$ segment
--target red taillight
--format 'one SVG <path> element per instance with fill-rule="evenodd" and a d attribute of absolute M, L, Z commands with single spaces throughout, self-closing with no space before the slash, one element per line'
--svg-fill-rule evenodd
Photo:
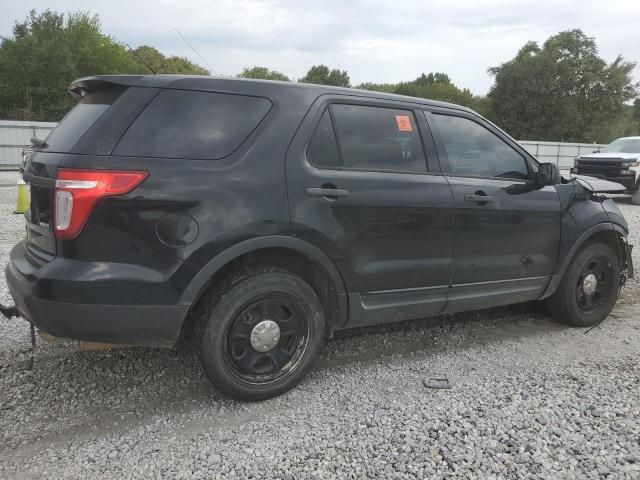
<path fill-rule="evenodd" d="M 54 198 L 55 202 L 54 209 L 54 230 L 57 237 L 63 239 L 73 238 L 79 234 L 97 202 L 102 198 L 125 194 L 131 191 L 147 177 L 147 172 L 141 171 L 84 170 L 66 169 L 58 169 Z"/>

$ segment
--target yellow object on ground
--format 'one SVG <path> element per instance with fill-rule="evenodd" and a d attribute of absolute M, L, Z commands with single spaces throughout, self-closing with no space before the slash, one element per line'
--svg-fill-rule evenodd
<path fill-rule="evenodd" d="M 27 196 L 27 191 L 26 184 L 22 178 L 19 178 L 17 183 L 18 187 L 18 193 L 16 205 L 15 214 L 23 214 L 29 207 L 29 200 Z"/>

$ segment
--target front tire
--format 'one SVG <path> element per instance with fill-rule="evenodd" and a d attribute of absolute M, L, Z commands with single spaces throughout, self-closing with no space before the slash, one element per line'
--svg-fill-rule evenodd
<path fill-rule="evenodd" d="M 620 270 L 618 257 L 615 251 L 607 245 L 599 243 L 589 243 L 581 249 L 572 261 L 563 278 L 556 292 L 546 302 L 553 317 L 560 322 L 579 327 L 589 327 L 599 324 L 607 317 L 615 305 L 619 292 Z"/>
<path fill-rule="evenodd" d="M 199 318 L 200 345 L 199 352 L 200 361 L 206 375 L 214 386 L 229 397 L 244 401 L 260 401 L 282 394 L 295 386 L 306 373 L 324 345 L 325 333 L 325 321 L 322 306 L 313 289 L 302 278 L 285 271 L 275 270 L 271 271 L 250 271 L 235 276 L 219 289 L 204 300 L 205 307 Z"/>

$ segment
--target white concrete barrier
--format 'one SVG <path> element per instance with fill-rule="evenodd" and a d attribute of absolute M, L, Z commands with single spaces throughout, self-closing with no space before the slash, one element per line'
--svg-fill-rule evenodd
<path fill-rule="evenodd" d="M 601 144 L 575 143 L 550 142 L 538 141 L 519 141 L 518 143 L 541 162 L 555 163 L 562 170 L 567 170 L 573 166 L 574 159 L 580 155 L 587 154 L 600 151 L 605 145 Z"/>
<path fill-rule="evenodd" d="M 42 139 L 46 138 L 57 124 L 54 122 L 38 122 L 7 120 L 0 120 L 0 170 L 16 170 L 19 166 L 22 160 L 22 152 L 23 148 L 31 144 L 31 138 L 35 137 Z"/>

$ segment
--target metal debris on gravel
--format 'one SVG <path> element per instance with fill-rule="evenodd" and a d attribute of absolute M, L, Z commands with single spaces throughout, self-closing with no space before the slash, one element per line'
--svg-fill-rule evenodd
<path fill-rule="evenodd" d="M 436 389 L 450 389 L 453 387 L 450 383 L 448 378 L 443 376 L 436 376 L 432 377 L 424 378 L 423 383 L 427 388 Z"/>
<path fill-rule="evenodd" d="M 640 285 L 636 279 L 628 283 L 612 316 L 590 335 L 552 322 L 535 306 L 527 305 L 462 315 L 452 318 L 415 321 L 338 333 L 310 375 L 288 394 L 259 404 L 243 404 L 224 398 L 204 381 L 189 352 L 144 348 L 84 353 L 73 351 L 71 342 L 38 345 L 33 371 L 25 370 L 30 345 L 28 324 L 22 320 L 0 320 L 0 478 L 279 478 L 283 479 L 342 478 L 617 478 L 640 479 Z M 0 192 L 0 265 L 5 266 L 11 246 L 24 234 L 23 217 L 13 214 L 16 187 L 1 187 Z M 424 372 L 445 372 L 455 387 L 443 395 L 425 394 Z M 640 244 L 640 209 L 621 196 L 617 200 L 630 225 L 633 244 Z M 11 303 L 3 275 L 0 281 L 0 303 Z M 0 173 L 0 183 L 14 184 L 15 173 Z M 639 248 L 635 248 L 635 264 L 640 265 Z"/>

